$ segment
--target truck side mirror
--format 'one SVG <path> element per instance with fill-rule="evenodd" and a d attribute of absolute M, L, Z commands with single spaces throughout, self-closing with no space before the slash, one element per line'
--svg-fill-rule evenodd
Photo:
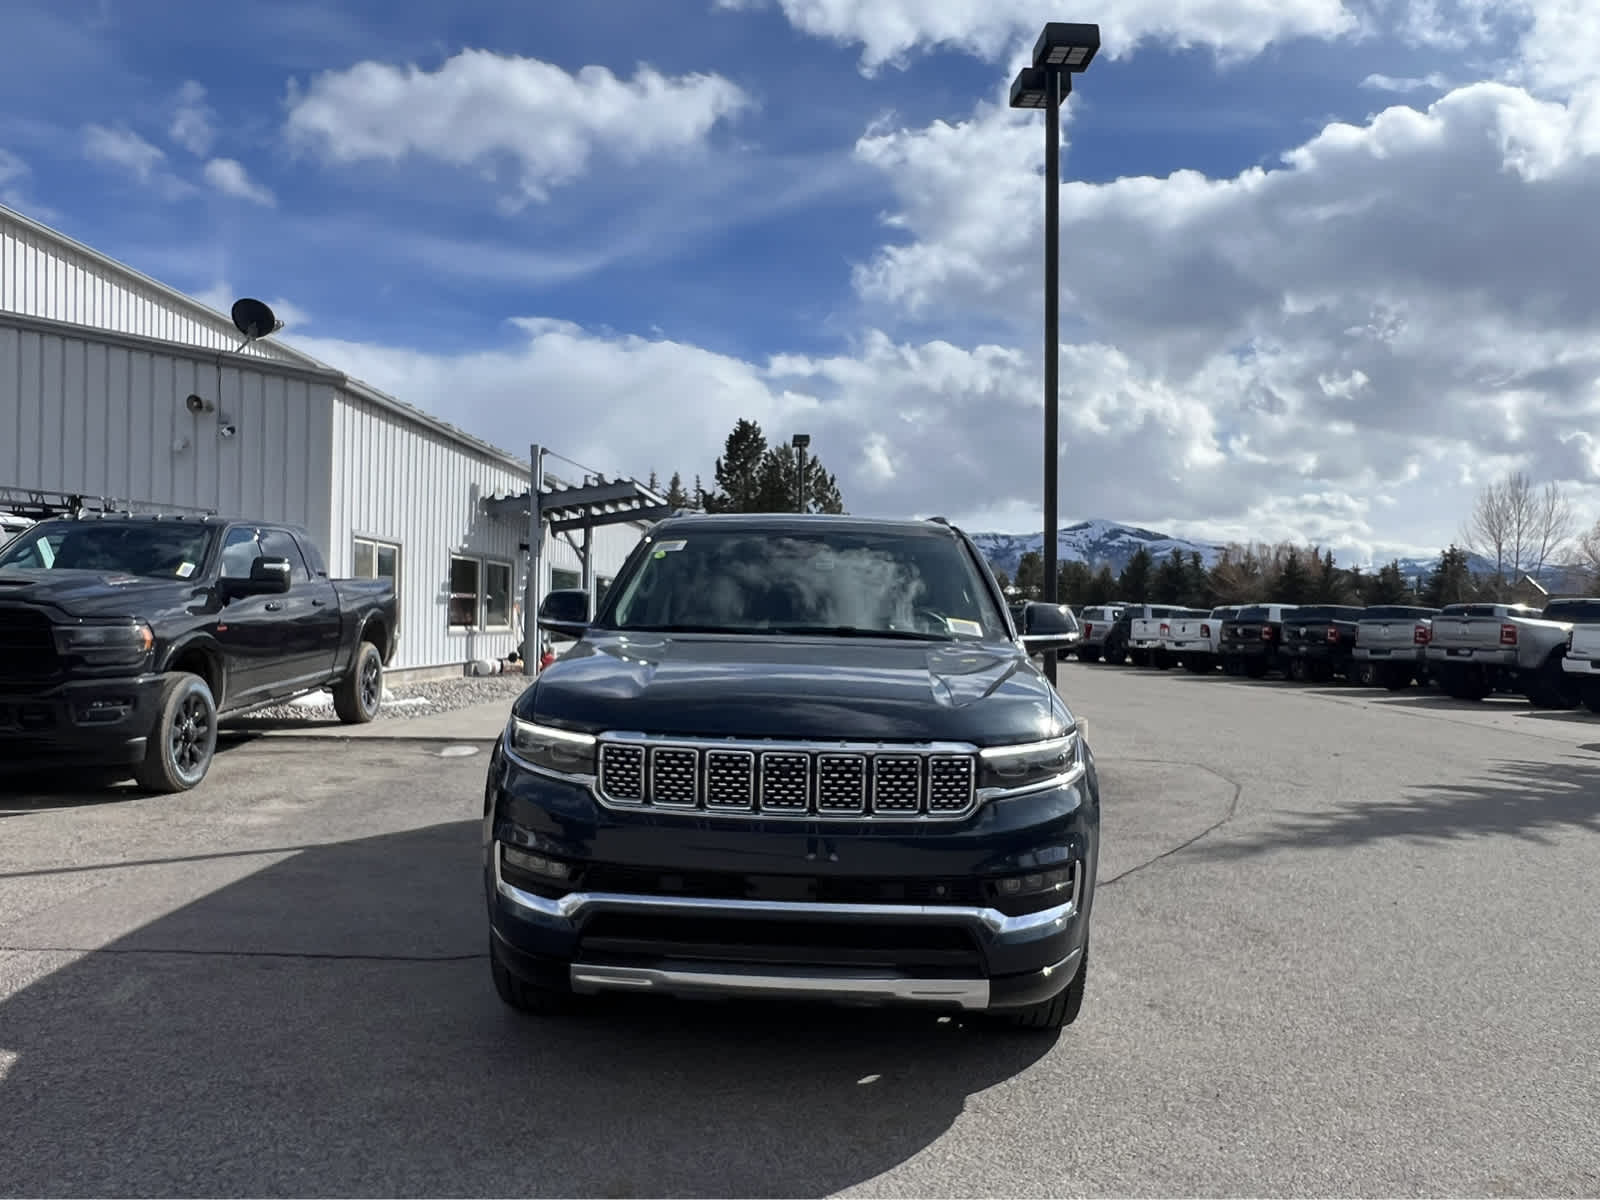
<path fill-rule="evenodd" d="M 1053 650 L 1059 652 L 1075 646 L 1081 638 L 1081 629 L 1067 606 L 1035 601 L 1023 605 L 1021 641 L 1030 654 L 1041 653 Z"/>
<path fill-rule="evenodd" d="M 581 638 L 589 626 L 589 594 L 584 588 L 554 590 L 547 594 L 540 606 L 536 622 L 540 628 L 552 633 L 574 638 Z"/>

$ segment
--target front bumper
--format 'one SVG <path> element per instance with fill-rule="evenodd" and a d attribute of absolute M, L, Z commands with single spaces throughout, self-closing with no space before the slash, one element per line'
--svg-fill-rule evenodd
<path fill-rule="evenodd" d="M 491 768 L 485 827 L 485 882 L 496 955 L 509 971 L 530 983 L 580 992 L 646 991 L 688 996 L 722 995 L 826 999 L 857 1004 L 911 1004 L 974 1010 L 1014 1009 L 1048 1000 L 1072 982 L 1086 944 L 1098 852 L 1098 800 L 1090 761 L 1069 785 L 989 804 L 937 834 L 914 824 L 703 820 L 690 814 L 620 813 L 599 807 L 584 788 L 525 771 L 498 750 Z M 1006 911 L 982 895 L 982 881 L 1071 862 L 1073 885 L 1037 911 Z M 531 886 L 526 876 L 508 879 L 502 852 L 507 845 L 581 865 L 576 890 Z M 819 897 L 876 894 L 898 898 L 841 901 Z M 591 887 L 590 878 L 633 886 Z"/>
<path fill-rule="evenodd" d="M 129 766 L 144 759 L 148 736 L 155 723 L 161 677 L 156 674 L 121 678 L 92 678 L 53 684 L 36 690 L 0 683 L 0 768 L 39 768 L 65 763 L 92 766 Z"/>

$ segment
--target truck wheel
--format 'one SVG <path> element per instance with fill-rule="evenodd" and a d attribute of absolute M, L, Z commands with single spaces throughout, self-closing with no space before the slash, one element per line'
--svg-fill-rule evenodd
<path fill-rule="evenodd" d="M 1562 710 L 1577 706 L 1578 699 L 1558 656 L 1552 656 L 1535 674 L 1524 692 L 1533 707 Z"/>
<path fill-rule="evenodd" d="M 515 976 L 503 965 L 491 934 L 489 955 L 493 984 L 502 1002 L 519 1012 L 534 1015 L 558 1015 L 570 1009 L 572 1002 L 572 993 L 551 988 L 530 985 Z"/>
<path fill-rule="evenodd" d="M 375 719 L 381 706 L 383 687 L 383 666 L 380 652 L 372 642 L 361 642 L 352 669 L 333 689 L 334 708 L 339 720 L 346 724 L 365 724 Z"/>
<path fill-rule="evenodd" d="M 1033 1031 L 1055 1031 L 1072 1024 L 1080 1014 L 1084 999 L 1089 962 L 1089 949 L 1086 943 L 1074 980 L 1052 999 L 1002 1015 L 1005 1022 L 1014 1029 Z"/>
<path fill-rule="evenodd" d="M 190 790 L 203 781 L 214 757 L 217 737 L 217 718 L 215 702 L 209 687 L 203 679 L 191 673 L 176 672 L 166 676 L 159 693 L 156 718 L 148 737 L 145 759 L 135 769 L 135 779 L 143 789 L 162 794 L 174 794 Z"/>
<path fill-rule="evenodd" d="M 1092 663 L 1098 661 L 1100 657 L 1100 653 L 1097 649 L 1087 648 L 1081 648 L 1076 651 L 1076 655 L 1079 661 L 1083 663 Z"/>
<path fill-rule="evenodd" d="M 1308 678 L 1307 664 L 1304 660 L 1296 658 L 1290 660 L 1288 668 L 1285 674 L 1287 679 L 1294 682 L 1306 682 Z"/>
<path fill-rule="evenodd" d="M 1583 701 L 1592 713 L 1600 714 L 1600 686 L 1592 682 L 1586 682 L 1583 691 Z"/>

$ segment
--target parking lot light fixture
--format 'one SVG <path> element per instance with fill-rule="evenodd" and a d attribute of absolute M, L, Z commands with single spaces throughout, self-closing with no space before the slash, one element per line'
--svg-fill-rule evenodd
<path fill-rule="evenodd" d="M 1100 31 L 1098 24 L 1051 22 L 1046 24 L 1034 47 L 1033 62 L 1035 68 L 1055 67 L 1070 72 L 1081 72 L 1086 69 L 1100 48 Z"/>
<path fill-rule="evenodd" d="M 1033 65 L 1020 70 L 1010 89 L 1010 107 L 1042 110 L 1046 113 L 1045 182 L 1045 247 L 1044 471 L 1043 601 L 1054 605 L 1058 599 L 1059 322 L 1059 288 L 1060 108 L 1063 98 L 1071 92 L 1071 75 L 1085 70 L 1100 48 L 1100 32 L 1097 24 L 1047 22 L 1034 47 Z M 1051 649 L 1044 654 L 1045 673 L 1054 682 L 1057 663 L 1057 653 Z"/>

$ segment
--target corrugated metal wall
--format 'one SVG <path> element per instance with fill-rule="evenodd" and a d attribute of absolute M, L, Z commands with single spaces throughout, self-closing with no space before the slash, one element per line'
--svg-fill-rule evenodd
<path fill-rule="evenodd" d="M 49 333 L 12 324 L 0 313 L 0 485 L 64 491 L 218 511 L 300 524 L 322 537 L 329 530 L 332 385 L 269 367 L 225 366 L 176 353 L 140 349 L 68 331 Z M 184 401 L 194 393 L 215 405 L 212 412 L 193 414 Z M 232 437 L 218 436 L 225 423 L 236 427 Z"/>
<path fill-rule="evenodd" d="M 332 529 L 327 548 L 331 571 L 344 576 L 354 570 L 353 540 L 359 536 L 400 546 L 401 643 L 393 667 L 400 670 L 463 663 L 475 658 L 502 658 L 520 645 L 519 618 L 509 630 L 451 630 L 447 614 L 451 555 L 456 554 L 513 565 L 513 601 L 519 614 L 527 562 L 519 547 L 526 530 L 522 523 L 485 516 L 480 501 L 491 496 L 523 494 L 528 478 L 505 461 L 462 447 L 437 431 L 360 396 L 340 390 L 334 402 L 332 458 Z M 612 576 L 640 536 L 637 527 L 626 526 L 596 531 L 596 575 Z M 578 555 L 560 538 L 545 539 L 545 587 L 550 567 L 580 570 Z"/>
<path fill-rule="evenodd" d="M 63 237 L 39 231 L 0 208 L 0 310 L 96 328 L 208 348 L 234 350 L 242 339 L 229 318 L 152 280 L 144 280 L 128 268 L 107 263 L 86 248 L 76 248 Z M 270 341 L 254 343 L 244 353 L 285 362 L 304 363 L 304 357 Z"/>

